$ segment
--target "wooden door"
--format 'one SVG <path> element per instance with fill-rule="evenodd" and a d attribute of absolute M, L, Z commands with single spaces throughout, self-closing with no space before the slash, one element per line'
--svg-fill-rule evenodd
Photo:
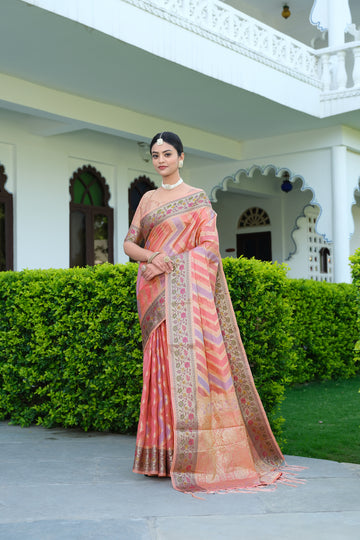
<path fill-rule="evenodd" d="M 265 232 L 261 232 L 241 234 L 237 234 L 237 256 L 243 255 L 248 258 L 254 257 L 257 259 L 265 261 L 272 261 L 271 236 L 270 230 Z"/>

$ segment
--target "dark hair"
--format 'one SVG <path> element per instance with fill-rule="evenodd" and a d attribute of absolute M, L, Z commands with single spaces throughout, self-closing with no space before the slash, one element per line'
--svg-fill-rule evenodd
<path fill-rule="evenodd" d="M 183 145 L 181 140 L 178 135 L 174 133 L 165 131 L 161 133 L 157 133 L 153 138 L 150 144 L 150 153 L 152 149 L 152 148 L 159 138 L 162 138 L 163 141 L 171 145 L 175 148 L 180 156 L 183 152 Z"/>

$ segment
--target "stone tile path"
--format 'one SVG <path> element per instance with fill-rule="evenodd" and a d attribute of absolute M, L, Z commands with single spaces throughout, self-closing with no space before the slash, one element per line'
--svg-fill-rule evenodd
<path fill-rule="evenodd" d="M 0 423 L 0 540 L 7 540 L 215 540 L 313 540 L 333 540 L 360 539 L 360 465 L 348 464 L 296 457 L 287 457 L 288 463 L 308 467 L 300 474 L 307 482 L 299 487 L 280 485 L 273 491 L 248 494 L 205 495 L 203 501 L 178 492 L 171 487 L 170 480 L 148 478 L 131 473 L 135 441 L 134 437 L 114 434 L 86 433 L 75 430 L 54 429 L 48 430 L 39 427 L 23 428 Z"/>

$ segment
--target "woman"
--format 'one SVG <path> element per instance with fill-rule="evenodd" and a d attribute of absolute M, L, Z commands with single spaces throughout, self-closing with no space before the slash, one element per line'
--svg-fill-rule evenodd
<path fill-rule="evenodd" d="M 184 161 L 183 146 L 178 136 L 170 132 L 156 134 L 151 142 L 150 149 L 155 170 L 162 176 L 162 187 L 146 193 L 141 200 L 124 243 L 125 254 L 140 263 L 137 286 L 138 307 L 144 347 L 143 389 L 134 466 L 134 472 L 152 476 L 171 476 L 174 488 L 184 492 L 232 490 L 259 486 L 274 483 L 282 474 L 279 469 L 284 459 L 273 435 L 255 387 L 240 336 L 222 268 L 216 225 L 216 216 L 204 191 L 185 184 L 178 173 Z"/>

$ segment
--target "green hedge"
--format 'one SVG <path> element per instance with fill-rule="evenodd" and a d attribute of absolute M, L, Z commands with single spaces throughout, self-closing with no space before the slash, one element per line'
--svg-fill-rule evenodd
<path fill-rule="evenodd" d="M 352 274 L 354 286 L 356 289 L 356 298 L 357 320 L 357 331 L 355 349 L 355 360 L 360 363 L 360 249 L 358 249 L 350 259 L 352 265 L 351 270 L 352 268 Z"/>
<path fill-rule="evenodd" d="M 141 337 L 138 322 L 134 286 L 138 265 L 129 263 L 125 266 L 104 265 L 82 269 L 10 272 L 0 274 L 0 418 L 10 418 L 12 422 L 27 425 L 35 422 L 48 427 L 58 424 L 64 426 L 78 426 L 84 429 L 124 431 L 133 429 L 136 424 L 141 392 L 142 360 Z"/>
<path fill-rule="evenodd" d="M 288 329 L 294 337 L 294 344 L 296 352 L 296 362 L 291 367 L 291 383 L 301 383 L 315 380 L 334 379 L 340 378 L 345 379 L 354 376 L 359 370 L 359 365 L 354 355 L 354 348 L 356 340 L 356 288 L 351 284 L 342 283 L 338 284 L 298 279 L 300 280 L 290 280 L 287 296 L 293 308 L 292 326 Z"/>
<path fill-rule="evenodd" d="M 141 336 L 136 307 L 135 289 L 137 265 L 129 263 L 125 265 L 108 265 L 62 270 L 37 270 L 0 273 L 0 417 L 25 426 L 35 423 L 50 427 L 56 425 L 80 427 L 85 430 L 128 432 L 135 431 L 138 417 L 142 382 L 142 357 Z M 287 279 L 285 266 L 241 258 L 224 260 L 224 268 L 237 319 L 257 387 L 275 433 L 279 436 L 282 420 L 275 417 L 286 385 L 318 378 L 350 377 L 357 371 L 357 364 L 353 354 L 354 344 L 357 338 L 354 306 L 355 288 L 351 285 L 339 285 Z"/>
<path fill-rule="evenodd" d="M 109 430 L 124 432 L 134 430 L 137 422 L 141 391 L 142 357 L 140 330 L 137 316 L 135 290 L 137 265 L 129 263 L 125 265 L 105 265 L 81 269 L 11 272 L 0 274 L 0 416 L 22 425 L 28 425 L 35 422 L 48 427 L 58 424 L 65 426 L 78 426 L 84 429 Z M 292 338 L 285 333 L 290 321 L 291 310 L 282 293 L 286 283 L 285 270 L 276 266 L 243 259 L 224 261 L 238 318 L 253 370 L 256 383 L 271 420 L 273 410 L 282 398 L 288 356 L 292 355 Z"/>
<path fill-rule="evenodd" d="M 291 325 L 292 309 L 286 295 L 290 281 L 286 277 L 286 268 L 280 265 L 264 262 L 254 259 L 238 258 L 223 259 L 224 268 L 234 309 L 238 324 L 257 388 L 275 434 L 279 435 L 283 418 L 276 418 L 278 407 L 283 398 L 286 383 L 290 380 L 290 366 L 297 361 L 292 337 L 288 330 Z"/>

